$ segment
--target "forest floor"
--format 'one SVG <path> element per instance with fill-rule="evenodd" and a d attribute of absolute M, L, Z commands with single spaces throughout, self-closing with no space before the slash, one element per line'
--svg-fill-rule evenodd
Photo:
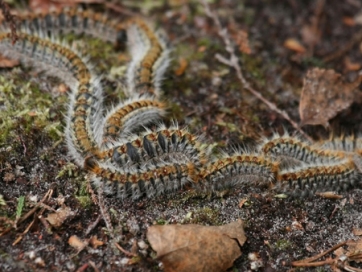
<path fill-rule="evenodd" d="M 94 204 L 87 188 L 86 174 L 69 159 L 64 138 L 64 115 L 67 103 L 66 87 L 56 78 L 32 71 L 31 67 L 0 68 L 0 234 L 17 218 L 23 216 L 52 189 L 52 194 L 34 214 L 0 237 L 0 271 L 156 271 L 162 268 L 147 240 L 146 229 L 153 224 L 167 224 L 188 223 L 217 226 L 241 219 L 245 222 L 246 243 L 241 247 L 243 254 L 234 263 L 232 271 L 249 271 L 253 262 L 248 257 L 248 253 L 256 253 L 261 261 L 260 271 L 339 271 L 328 265 L 315 268 L 292 268 L 291 262 L 313 256 L 345 240 L 358 238 L 353 231 L 362 228 L 362 190 L 356 189 L 343 193 L 340 199 L 326 199 L 317 196 L 303 199 L 277 198 L 271 193 L 257 188 L 238 188 L 220 196 L 196 196 L 186 191 L 153 199 L 127 200 L 105 197 L 105 204 L 110 213 L 112 224 L 118 236 L 118 244 L 127 251 L 137 253 L 130 255 L 119 250 L 112 243 L 104 222 L 100 220 L 89 233 L 84 233 L 100 216 L 99 207 Z M 234 44 L 244 77 L 263 97 L 288 114 L 296 123 L 300 122 L 298 107 L 305 74 L 310 69 L 316 67 L 335 70 L 350 82 L 357 78 L 362 65 L 362 3 L 356 0 L 340 1 L 286 1 L 248 0 L 238 1 L 209 1 L 211 10 L 216 12 L 223 27 L 227 29 Z M 203 134 L 207 141 L 227 149 L 238 146 L 253 146 L 260 137 L 269 137 L 275 132 L 297 132 L 290 123 L 243 87 L 234 69 L 222 63 L 216 58 L 217 54 L 228 57 L 224 42 L 220 37 L 214 21 L 208 17 L 202 4 L 195 0 L 146 1 L 125 1 L 113 5 L 109 16 L 119 16 L 116 10 L 130 14 L 141 15 L 163 29 L 169 38 L 172 49 L 172 62 L 165 78 L 163 98 L 171 105 L 165 123 L 171 123 L 174 119 L 194 133 Z M 89 53 L 98 72 L 104 75 L 104 82 L 108 106 L 119 98 L 124 73 L 129 56 L 100 41 L 85 37 L 68 37 L 78 43 Z M 301 129 L 315 141 L 344 133 L 362 133 L 362 107 L 356 103 L 330 120 L 328 129 L 320 125 L 306 125 Z M 57 229 L 50 226 L 42 219 L 64 204 L 71 211 Z M 96 246 L 78 250 L 68 239 L 76 235 L 81 241 L 94 237 Z M 104 4 L 91 4 L 86 7 L 98 11 L 104 11 Z M 45 5 L 46 1 L 32 1 L 31 7 Z M 11 3 L 12 10 L 24 9 L 20 4 Z M 19 210 L 19 199 L 24 199 L 24 206 Z M 361 264 L 350 263 L 361 269 Z"/>

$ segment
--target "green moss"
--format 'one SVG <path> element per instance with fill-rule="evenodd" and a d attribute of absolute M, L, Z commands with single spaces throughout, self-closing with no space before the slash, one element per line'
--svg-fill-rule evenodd
<path fill-rule="evenodd" d="M 0 129 L 2 133 L 0 135 L 0 143 L 8 142 L 15 137 L 18 132 L 17 128 L 20 129 L 26 134 L 30 133 L 33 129 L 44 130 L 47 136 L 49 136 L 55 141 L 60 139 L 62 135 L 61 129 L 63 128 L 60 122 L 52 122 L 49 119 L 49 113 L 50 109 L 54 103 L 53 99 L 49 93 L 41 91 L 37 85 L 29 82 L 24 74 L 17 73 L 16 69 L 12 72 L 7 74 L 7 76 L 0 76 L 0 100 L 2 105 L 2 109 L 0 112 Z"/>
<path fill-rule="evenodd" d="M 167 220 L 163 219 L 157 219 L 156 222 L 157 225 L 166 225 L 168 223 Z"/>
<path fill-rule="evenodd" d="M 75 196 L 79 202 L 82 207 L 85 208 L 90 207 L 92 204 L 93 203 L 90 195 L 88 191 L 88 183 L 86 180 L 82 179 L 83 180 L 78 180 L 77 183 L 79 181 L 80 187 Z"/>
<path fill-rule="evenodd" d="M 292 247 L 292 243 L 288 240 L 282 239 L 277 241 L 276 240 L 275 247 L 276 249 L 281 250 L 285 250 Z"/>
<path fill-rule="evenodd" d="M 58 176 L 57 174 L 56 179 L 64 177 L 77 177 L 79 175 L 78 168 L 75 164 L 71 163 L 69 163 L 62 167 L 62 169 L 58 172 Z"/>
<path fill-rule="evenodd" d="M 80 204 L 83 208 L 87 208 L 87 207 L 91 206 L 92 202 L 91 198 L 89 197 L 91 196 L 76 196 L 77 201 L 78 200 Z"/>
<path fill-rule="evenodd" d="M 1 206 L 5 207 L 6 205 L 6 203 L 3 197 L 4 196 L 0 194 L 0 208 Z"/>
<path fill-rule="evenodd" d="M 208 207 L 204 207 L 199 209 L 194 212 L 193 212 L 191 216 L 188 216 L 189 222 L 187 223 L 194 224 L 200 224 L 200 223 L 214 226 L 223 224 L 220 222 L 219 215 L 220 214 L 219 210 L 215 210 Z"/>

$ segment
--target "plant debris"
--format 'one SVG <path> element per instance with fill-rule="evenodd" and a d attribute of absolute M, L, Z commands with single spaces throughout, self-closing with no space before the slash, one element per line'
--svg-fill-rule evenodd
<path fill-rule="evenodd" d="M 356 90 L 360 84 L 362 77 L 358 77 L 354 82 L 350 83 L 343 82 L 340 74 L 337 73 L 333 70 L 328 70 L 317 68 L 309 69 L 304 79 L 303 89 L 300 100 L 299 111 L 302 125 L 323 125 L 325 128 L 329 126 L 328 121 L 337 115 L 341 111 L 347 108 L 355 101 L 358 94 Z"/>
<path fill-rule="evenodd" d="M 240 220 L 223 226 L 204 226 L 189 224 L 191 225 L 179 225 L 151 226 L 148 230 L 147 237 L 153 248 L 157 252 L 157 256 L 162 262 L 166 271 L 223 271 L 232 266 L 233 263 L 241 254 L 240 246 L 244 244 L 246 240 L 243 227 L 243 222 Z"/>

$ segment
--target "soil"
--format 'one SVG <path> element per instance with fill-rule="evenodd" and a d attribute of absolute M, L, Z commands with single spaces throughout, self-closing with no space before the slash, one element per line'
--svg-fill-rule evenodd
<path fill-rule="evenodd" d="M 116 248 L 103 220 L 95 224 L 100 214 L 99 207 L 93 202 L 87 186 L 86 173 L 70 161 L 64 139 L 64 115 L 66 111 L 67 93 L 61 91 L 64 87 L 58 79 L 36 72 L 30 67 L 0 68 L 0 184 L 0 234 L 10 226 L 9 222 L 24 215 L 34 207 L 34 203 L 40 201 L 49 189 L 53 190 L 51 198 L 29 218 L 19 223 L 0 237 L 0 271 L 108 271 L 157 271 L 163 268 L 146 240 L 146 229 L 153 224 L 192 223 L 206 225 L 227 224 L 240 218 L 245 221 L 245 229 L 248 240 L 242 247 L 242 255 L 230 270 L 247 271 L 251 269 L 251 262 L 248 258 L 248 253 L 257 253 L 263 261 L 259 271 L 291 271 L 291 262 L 313 256 L 347 239 L 358 239 L 351 231 L 362 227 L 362 190 L 356 189 L 343 193 L 341 199 L 324 199 L 317 196 L 303 199 L 277 198 L 270 192 L 256 188 L 239 188 L 226 192 L 221 196 L 202 196 L 186 191 L 153 199 L 143 199 L 136 201 L 105 197 L 105 204 L 110 214 L 117 242 L 127 251 L 136 252 L 136 256 L 127 255 Z M 293 120 L 299 122 L 298 106 L 304 76 L 307 70 L 314 67 L 333 69 L 342 74 L 349 82 L 357 78 L 359 69 L 352 69 L 347 62 L 362 63 L 361 41 L 355 38 L 362 31 L 361 22 L 350 20 L 358 17 L 362 4 L 357 0 L 341 1 L 279 1 L 261 0 L 225 1 L 209 1 L 211 9 L 217 12 L 223 26 L 227 29 L 237 44 L 240 31 L 248 34 L 250 54 L 243 50 L 236 50 L 244 76 L 264 97 L 288 113 Z M 225 47 L 212 20 L 208 18 L 201 4 L 193 0 L 148 1 L 123 2 L 122 10 L 144 16 L 165 32 L 169 38 L 173 59 L 163 85 L 164 99 L 170 103 L 170 110 L 165 122 L 170 123 L 175 119 L 181 126 L 186 125 L 192 133 L 203 134 L 207 142 L 229 149 L 255 145 L 258 138 L 285 131 L 296 132 L 290 124 L 243 88 L 233 69 L 215 59 L 216 53 L 228 57 Z M 86 48 L 98 72 L 104 75 L 108 106 L 120 96 L 123 81 L 121 77 L 128 59 L 125 54 L 102 42 L 86 37 L 66 37 L 80 43 Z M 362 114 L 360 105 L 356 103 L 333 118 L 328 129 L 321 126 L 306 126 L 302 129 L 315 140 L 324 139 L 331 135 L 362 133 Z M 63 204 L 73 212 L 59 227 L 48 227 L 40 217 L 46 217 Z M 97 247 L 88 246 L 79 252 L 67 240 L 75 235 L 84 240 L 94 236 L 105 244 Z M 284 43 L 289 37 L 298 40 L 305 49 L 304 54 L 288 49 Z M 328 265 L 317 268 L 300 268 L 294 271 L 332 271 Z M 104 11 L 103 5 L 86 6 L 98 11 Z M 18 214 L 19 201 L 23 196 L 26 202 Z M 239 208 L 241 199 L 247 199 L 246 204 Z M 84 234 L 91 225 L 95 226 L 89 234 Z M 14 3 L 13 10 L 22 8 Z M 113 10 L 108 16 L 118 16 Z M 351 263 L 361 269 L 361 264 Z"/>

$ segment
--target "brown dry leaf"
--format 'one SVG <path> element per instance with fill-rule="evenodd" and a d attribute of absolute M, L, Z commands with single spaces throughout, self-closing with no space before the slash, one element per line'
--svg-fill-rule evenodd
<path fill-rule="evenodd" d="M 328 191 L 326 192 L 318 192 L 314 194 L 317 196 L 319 196 L 323 198 L 330 199 L 342 199 L 343 197 L 343 196 L 338 194 L 335 192 Z"/>
<path fill-rule="evenodd" d="M 361 236 L 362 234 L 362 229 L 360 228 L 353 228 L 352 233 L 357 236 Z"/>
<path fill-rule="evenodd" d="M 88 244 L 88 243 L 83 241 L 75 235 L 73 235 L 69 238 L 68 243 L 68 244 L 74 248 L 79 252 L 83 250 Z"/>
<path fill-rule="evenodd" d="M 342 82 L 341 75 L 332 70 L 327 70 L 318 68 L 314 68 L 309 70 L 304 78 L 303 90 L 301 95 L 299 109 L 302 125 L 310 124 L 312 125 L 316 125 L 320 124 L 328 128 L 328 121 L 335 116 L 341 111 L 349 107 L 356 98 L 357 94 L 356 89 L 359 85 L 362 78 L 361 76 L 354 82 L 350 83 Z"/>
<path fill-rule="evenodd" d="M 238 207 L 241 208 L 242 208 L 244 204 L 248 201 L 248 198 L 244 198 L 240 200 L 239 203 Z"/>
<path fill-rule="evenodd" d="M 239 30 L 239 32 L 238 30 L 235 36 L 234 34 L 234 38 L 236 43 L 237 44 L 240 51 L 241 52 L 245 54 L 251 54 L 251 51 L 249 43 L 248 34 L 247 32 L 243 30 Z"/>
<path fill-rule="evenodd" d="M 350 58 L 348 57 L 347 56 L 344 60 L 344 62 L 345 68 L 349 71 L 357 71 L 361 69 L 361 64 L 357 62 L 352 62 Z"/>
<path fill-rule="evenodd" d="M 288 38 L 290 39 L 285 40 L 284 45 L 287 49 L 294 51 L 298 53 L 304 53 L 306 52 L 306 48 L 297 40 L 293 38 Z"/>
<path fill-rule="evenodd" d="M 355 241 L 352 241 L 348 242 L 348 247 L 346 255 L 346 257 L 347 255 L 349 260 L 354 261 L 358 263 L 362 262 L 362 238 Z"/>
<path fill-rule="evenodd" d="M 344 24 L 351 27 L 356 25 L 356 22 L 354 18 L 352 17 L 346 17 L 348 16 L 342 18 L 343 25 Z"/>
<path fill-rule="evenodd" d="M 68 217 L 74 216 L 75 213 L 72 211 L 71 210 L 69 207 L 64 206 L 60 208 L 54 213 L 49 214 L 46 219 L 53 227 L 60 227 L 63 223 Z"/>
<path fill-rule="evenodd" d="M 5 57 L 0 54 L 0 68 L 11 68 L 15 66 L 19 65 L 19 61 L 15 60 L 12 60 Z"/>
<path fill-rule="evenodd" d="M 176 77 L 177 76 L 181 76 L 184 72 L 188 65 L 188 61 L 184 58 L 180 58 L 179 61 L 179 66 L 175 72 Z"/>
<path fill-rule="evenodd" d="M 98 240 L 97 236 L 92 236 L 89 241 L 90 245 L 95 249 L 99 246 L 105 245 L 104 244 L 104 242 L 99 240 Z"/>
<path fill-rule="evenodd" d="M 233 263 L 241 254 L 240 246 L 242 246 L 246 240 L 243 227 L 243 221 L 239 220 L 229 224 L 221 226 L 182 225 L 151 226 L 148 230 L 147 237 L 154 250 L 157 251 L 157 256 L 163 263 L 165 271 L 223 271 L 232 266 Z"/>

